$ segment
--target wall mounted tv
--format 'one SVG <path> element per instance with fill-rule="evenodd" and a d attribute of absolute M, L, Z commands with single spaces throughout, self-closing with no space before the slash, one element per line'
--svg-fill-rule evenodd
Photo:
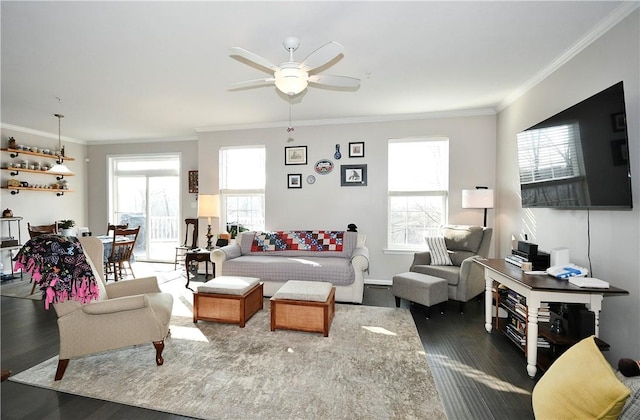
<path fill-rule="evenodd" d="M 557 114 L 517 134 L 519 172 L 521 188 L 522 206 L 573 209 L 632 209 L 631 180 L 623 81 L 612 86 Z"/>

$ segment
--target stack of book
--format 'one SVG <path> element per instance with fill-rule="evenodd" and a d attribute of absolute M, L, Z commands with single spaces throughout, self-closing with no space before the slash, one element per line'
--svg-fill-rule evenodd
<path fill-rule="evenodd" d="M 541 323 L 549 323 L 550 321 L 550 311 L 549 304 L 545 302 L 542 302 L 538 312 L 538 322 Z"/>

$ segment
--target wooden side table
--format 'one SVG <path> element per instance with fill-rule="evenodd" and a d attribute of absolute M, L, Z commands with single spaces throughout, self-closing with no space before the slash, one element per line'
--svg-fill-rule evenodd
<path fill-rule="evenodd" d="M 211 251 L 207 250 L 193 250 L 186 252 L 185 257 L 186 276 L 187 280 L 185 287 L 191 290 L 189 286 L 190 281 L 189 274 L 189 268 L 191 262 L 205 262 L 205 279 L 207 279 L 209 275 L 208 268 L 208 264 L 211 263 L 212 265 L 212 275 L 215 279 L 215 265 L 210 259 Z"/>

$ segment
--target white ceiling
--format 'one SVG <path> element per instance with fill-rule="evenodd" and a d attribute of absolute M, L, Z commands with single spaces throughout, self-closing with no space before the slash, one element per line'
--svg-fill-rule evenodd
<path fill-rule="evenodd" d="M 356 91 L 340 91 L 311 87 L 292 103 L 293 125 L 350 120 L 372 120 L 418 114 L 499 109 L 638 6 L 638 2 L 593 1 L 487 2 L 277 2 L 269 1 L 247 2 L 61 2 L 1 2 L 1 121 L 5 127 L 23 127 L 57 135 L 56 111 L 67 116 L 62 122 L 62 135 L 90 143 L 139 139 L 174 139 L 195 138 L 197 130 L 288 125 L 289 99 L 270 86 L 229 92 L 228 85 L 234 82 L 265 77 L 269 75 L 229 56 L 229 47 L 240 46 L 279 64 L 288 58 L 281 41 L 288 36 L 297 36 L 302 42 L 295 56 L 298 60 L 332 39 L 344 45 L 344 56 L 322 73 L 361 77 L 361 87 Z"/>

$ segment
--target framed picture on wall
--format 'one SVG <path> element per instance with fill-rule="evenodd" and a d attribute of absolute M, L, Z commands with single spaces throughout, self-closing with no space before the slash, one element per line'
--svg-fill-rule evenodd
<path fill-rule="evenodd" d="M 188 189 L 189 193 L 198 193 L 198 171 L 196 170 L 192 170 L 188 172 Z"/>
<path fill-rule="evenodd" d="M 364 142 L 350 142 L 349 145 L 349 158 L 359 157 L 363 157 L 365 156 L 364 149 Z"/>
<path fill-rule="evenodd" d="M 307 165 L 307 146 L 297 146 L 295 147 L 285 147 L 285 165 Z"/>
<path fill-rule="evenodd" d="M 367 186 L 367 164 L 361 165 L 341 165 L 341 186 Z"/>
<path fill-rule="evenodd" d="M 288 174 L 287 177 L 287 184 L 288 188 L 302 188 L 302 181 L 301 179 L 302 175 L 300 174 Z"/>

